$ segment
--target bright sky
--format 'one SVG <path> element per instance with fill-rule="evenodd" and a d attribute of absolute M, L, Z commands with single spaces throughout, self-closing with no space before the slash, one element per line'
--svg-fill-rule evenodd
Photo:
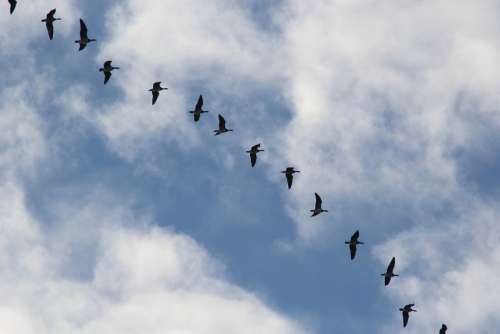
<path fill-rule="evenodd" d="M 19 1 L 12 16 L 7 0 L 0 7 L 0 186 L 0 332 L 12 334 L 162 334 L 357 334 L 438 333 L 443 322 L 453 334 L 492 334 L 500 332 L 500 224 L 500 113 L 500 5 L 499 1 L 405 0 L 292 0 L 260 1 L 215 0 Z M 90 37 L 98 40 L 78 53 L 79 18 L 85 19 Z M 57 8 L 54 39 L 50 42 L 42 18 L 53 8 Z M 208 112 L 196 124 L 189 113 L 202 93 Z M 357 229 L 363 242 L 354 261 L 345 242 Z M 119 67 L 105 87 L 99 69 L 107 59 Z M 397 276 L 386 288 L 381 276 L 394 255 Z M 416 303 L 407 328 L 403 329 L 399 307 Z M 149 90 L 157 80 L 167 87 L 153 107 Z M 326 212 L 311 219 L 315 191 L 321 195 Z M 288 165 L 300 170 L 290 191 L 282 172 Z M 256 143 L 263 143 L 256 166 L 251 168 L 247 150 Z M 233 132 L 214 137 L 219 112 Z"/>

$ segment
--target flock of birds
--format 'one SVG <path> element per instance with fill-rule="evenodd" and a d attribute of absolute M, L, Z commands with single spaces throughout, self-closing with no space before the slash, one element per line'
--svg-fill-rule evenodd
<path fill-rule="evenodd" d="M 88 37 L 88 30 L 84 21 L 80 18 L 80 39 L 75 41 L 79 46 L 79 51 L 85 49 L 88 44 L 97 40 Z M 52 9 L 41 21 L 45 23 L 49 39 L 52 40 L 54 35 L 54 22 L 62 18 L 55 18 L 56 9 Z M 364 245 L 359 239 L 360 234 L 358 229 L 345 244 L 349 245 L 350 255 L 351 260 L 355 259 L 358 245 Z M 394 271 L 396 260 L 393 256 L 385 272 L 380 275 L 384 277 L 384 285 L 388 286 L 392 278 L 398 276 Z M 193 116 L 195 123 L 200 120 L 201 114 L 209 112 L 208 110 L 203 110 L 203 96 L 200 95 L 195 106 L 194 110 L 189 111 Z M 109 60 L 104 63 L 103 67 L 98 70 L 104 73 L 104 85 L 108 82 L 112 75 L 112 71 L 121 68 L 112 66 L 112 61 Z M 260 143 L 252 146 L 247 152 L 250 157 L 250 162 L 252 167 L 256 166 L 257 158 L 257 153 L 264 152 Z M 399 309 L 402 313 L 403 321 L 403 327 L 407 326 L 409 318 L 411 312 L 418 312 L 412 308 L 416 305 L 412 303 L 405 306 Z M 311 218 L 329 210 L 322 209 L 322 198 L 315 192 L 315 207 L 309 211 L 312 212 Z M 162 90 L 169 90 L 165 87 L 161 87 L 161 82 L 155 82 L 149 91 L 152 93 L 152 105 L 155 104 Z M 291 189 L 293 181 L 294 173 L 301 173 L 293 167 L 288 167 L 280 173 L 284 173 L 286 178 L 288 189 Z M 233 129 L 227 129 L 225 120 L 223 116 L 219 114 L 218 117 L 219 124 L 218 129 L 214 130 L 216 136 L 225 133 L 233 131 Z M 10 7 L 10 14 L 13 14 L 17 4 L 17 0 L 8 0 Z M 438 334 L 446 334 L 447 326 L 443 324 Z"/>

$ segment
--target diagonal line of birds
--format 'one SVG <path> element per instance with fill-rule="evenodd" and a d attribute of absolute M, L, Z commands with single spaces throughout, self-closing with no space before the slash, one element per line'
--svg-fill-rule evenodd
<path fill-rule="evenodd" d="M 88 44 L 98 40 L 88 37 L 88 30 L 84 21 L 80 17 L 80 39 L 75 41 L 79 46 L 79 51 L 84 50 Z M 53 41 L 54 35 L 54 22 L 63 19 L 55 17 L 56 9 L 51 9 L 41 21 L 45 23 L 49 39 Z M 349 247 L 351 261 L 355 259 L 358 245 L 363 245 L 364 243 L 359 241 L 360 233 L 357 229 L 349 240 L 345 242 Z M 384 284 L 388 287 L 393 277 L 400 276 L 394 273 L 397 258 L 393 257 L 389 263 L 385 272 L 380 275 L 384 277 Z M 202 95 L 200 95 L 193 110 L 189 111 L 193 116 L 194 122 L 198 122 L 202 114 L 210 111 L 203 109 L 204 100 Z M 113 66 L 111 60 L 107 60 L 99 70 L 104 73 L 104 85 L 108 82 L 112 76 L 112 72 L 121 68 Z M 252 169 L 256 165 L 258 153 L 265 151 L 261 147 L 261 143 L 258 143 L 245 152 L 249 154 Z M 411 312 L 418 312 L 414 309 L 415 303 L 409 303 L 398 310 L 402 312 L 403 323 L 403 327 L 407 326 Z M 312 212 L 311 218 L 329 211 L 322 208 L 322 198 L 315 192 L 315 207 L 309 211 Z M 161 91 L 169 89 L 166 87 L 161 87 L 161 81 L 153 83 L 153 87 L 149 90 L 152 94 L 152 105 L 155 105 L 159 97 Z M 213 130 L 216 136 L 233 131 L 233 129 L 226 128 L 226 121 L 223 116 L 218 114 L 218 129 Z M 294 174 L 301 173 L 293 167 L 288 167 L 280 173 L 285 174 L 288 189 L 292 189 Z M 9 11 L 11 15 L 15 12 L 18 0 L 8 0 L 10 7 Z M 446 334 L 447 326 L 443 324 L 438 334 Z"/>

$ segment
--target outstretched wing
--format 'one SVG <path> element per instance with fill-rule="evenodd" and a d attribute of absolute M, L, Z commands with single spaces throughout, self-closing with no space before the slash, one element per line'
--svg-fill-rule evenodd
<path fill-rule="evenodd" d="M 46 26 L 49 38 L 51 40 L 53 39 L 53 35 L 54 31 L 53 25 L 51 21 L 46 21 Z"/>
<path fill-rule="evenodd" d="M 218 117 L 219 123 L 219 129 L 221 129 L 221 130 L 225 128 L 225 120 L 219 113 Z"/>
<path fill-rule="evenodd" d="M 288 187 L 289 190 L 291 188 L 293 180 L 293 175 L 291 174 L 286 174 L 285 173 Z"/>
<path fill-rule="evenodd" d="M 359 230 L 357 230 L 351 237 L 351 243 L 356 243 L 359 237 Z"/>
<path fill-rule="evenodd" d="M 392 277 L 390 276 L 385 276 L 385 280 L 384 281 L 386 287 L 390 282 Z"/>
<path fill-rule="evenodd" d="M 403 326 L 406 327 L 409 319 L 409 312 L 405 311 L 402 312 L 403 316 Z"/>
<path fill-rule="evenodd" d="M 111 65 L 112 61 L 109 60 L 104 62 L 104 66 L 102 67 L 107 68 L 111 67 Z"/>
<path fill-rule="evenodd" d="M 82 40 L 86 40 L 88 38 L 87 33 L 88 33 L 86 25 L 82 19 L 80 19 L 80 39 Z"/>
<path fill-rule="evenodd" d="M 153 90 L 160 90 L 160 88 L 161 82 L 155 82 L 153 85 Z"/>
<path fill-rule="evenodd" d="M 110 72 L 104 72 L 105 77 L 104 84 L 106 84 L 109 80 L 112 75 L 112 73 Z"/>
<path fill-rule="evenodd" d="M 259 144 L 261 143 L 257 144 L 251 147 L 251 150 L 254 151 L 258 150 L 260 148 L 261 144 Z"/>
<path fill-rule="evenodd" d="M 315 209 L 320 209 L 322 205 L 322 200 L 318 194 L 316 192 L 315 195 L 316 200 L 315 205 Z"/>
<path fill-rule="evenodd" d="M 349 246 L 350 250 L 351 260 L 353 260 L 354 259 L 356 255 L 357 247 L 355 243 L 350 243 Z"/>
<path fill-rule="evenodd" d="M 53 9 L 46 15 L 49 17 L 53 17 L 55 15 L 56 11 L 55 7 L 54 9 Z"/>
<path fill-rule="evenodd" d="M 153 106 L 156 102 L 159 96 L 159 92 L 155 91 L 152 91 L 152 104 Z"/>
<path fill-rule="evenodd" d="M 15 0 L 10 0 L 8 1 L 10 5 L 10 14 L 14 14 L 13 13 L 16 7 L 17 3 L 17 1 Z"/>
<path fill-rule="evenodd" d="M 257 159 L 257 154 L 255 152 L 251 152 L 250 155 L 251 162 L 251 166 L 254 167 L 256 163 Z"/>
<path fill-rule="evenodd" d="M 395 257 L 393 257 L 390 262 L 387 269 L 387 273 L 392 274 L 394 270 L 395 264 Z"/>
<path fill-rule="evenodd" d="M 196 110 L 202 110 L 203 103 L 203 99 L 202 95 L 200 95 L 196 104 L 195 109 Z"/>

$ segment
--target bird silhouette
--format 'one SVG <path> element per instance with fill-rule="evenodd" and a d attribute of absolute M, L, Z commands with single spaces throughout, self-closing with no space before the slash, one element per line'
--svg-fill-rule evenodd
<path fill-rule="evenodd" d="M 95 40 L 97 39 L 89 39 L 88 36 L 88 30 L 85 23 L 81 18 L 80 21 L 80 40 L 77 40 L 74 42 L 79 44 L 79 51 L 84 50 L 88 43 L 97 41 Z"/>
<path fill-rule="evenodd" d="M 351 258 L 352 261 L 355 258 L 357 250 L 357 245 L 365 244 L 362 242 L 358 241 L 359 237 L 359 230 L 358 230 L 351 236 L 350 241 L 345 241 L 345 244 L 348 244 L 349 246 Z"/>
<path fill-rule="evenodd" d="M 16 7 L 17 3 L 17 1 L 15 0 L 8 0 L 8 1 L 10 5 L 10 14 L 12 15 Z"/>
<path fill-rule="evenodd" d="M 148 90 L 152 92 L 152 104 L 153 106 L 156 102 L 159 96 L 160 91 L 164 90 L 168 90 L 168 88 L 164 87 L 166 88 L 161 87 L 161 81 L 159 82 L 155 82 L 152 89 L 150 89 Z"/>
<path fill-rule="evenodd" d="M 257 154 L 258 152 L 262 152 L 265 150 L 261 150 L 259 149 L 261 145 L 260 143 L 251 147 L 251 149 L 247 151 L 246 152 L 250 154 L 251 166 L 254 167 L 256 163 L 257 159 Z"/>
<path fill-rule="evenodd" d="M 53 22 L 57 20 L 61 20 L 61 18 L 55 18 L 54 16 L 56 12 L 56 9 L 52 9 L 48 14 L 47 12 L 46 18 L 41 20 L 43 22 L 45 22 L 48 34 L 50 40 L 54 39 L 53 38 L 54 31 Z"/>
<path fill-rule="evenodd" d="M 193 114 L 194 120 L 195 122 L 199 121 L 201 114 L 204 113 L 209 112 L 208 110 L 204 110 L 202 109 L 203 105 L 203 99 L 202 95 L 200 95 L 197 102 L 195 106 L 195 110 L 189 111 L 189 112 Z"/>
<path fill-rule="evenodd" d="M 442 324 L 442 326 L 439 332 L 439 334 L 446 334 L 447 329 L 448 329 L 446 325 L 444 324 Z"/>
<path fill-rule="evenodd" d="M 395 265 L 395 257 L 393 257 L 390 262 L 385 273 L 381 274 L 382 277 L 383 275 L 385 279 L 384 281 L 386 286 L 389 284 L 392 278 L 393 277 L 398 276 L 400 276 L 393 273 Z"/>
<path fill-rule="evenodd" d="M 288 188 L 288 189 L 292 189 L 291 188 L 293 181 L 293 174 L 296 173 L 300 173 L 300 171 L 297 171 L 293 168 L 295 167 L 287 167 L 286 170 L 280 172 L 283 173 L 284 173 L 286 177 Z"/>
<path fill-rule="evenodd" d="M 215 130 L 214 129 L 215 135 L 215 136 L 228 132 L 233 131 L 233 129 L 227 129 L 225 125 L 225 120 L 222 115 L 219 114 L 218 116 L 219 124 L 219 128 Z"/>
<path fill-rule="evenodd" d="M 411 308 L 416 305 L 414 304 L 407 304 L 402 308 L 398 309 L 402 312 L 403 320 L 403 327 L 406 327 L 408 323 L 409 318 L 409 314 L 412 312 L 416 312 L 418 311 Z"/>
<path fill-rule="evenodd" d="M 115 67 L 111 65 L 112 61 L 109 60 L 104 63 L 103 67 L 99 69 L 99 71 L 104 73 L 105 77 L 104 82 L 105 85 L 107 83 L 112 75 L 112 73 L 111 72 L 116 69 L 120 69 L 120 67 Z"/>
<path fill-rule="evenodd" d="M 326 210 L 322 209 L 322 200 L 320 196 L 316 193 L 315 194 L 315 208 L 309 211 L 312 212 L 311 218 L 312 217 L 316 216 L 323 212 L 328 212 L 328 210 Z"/>

